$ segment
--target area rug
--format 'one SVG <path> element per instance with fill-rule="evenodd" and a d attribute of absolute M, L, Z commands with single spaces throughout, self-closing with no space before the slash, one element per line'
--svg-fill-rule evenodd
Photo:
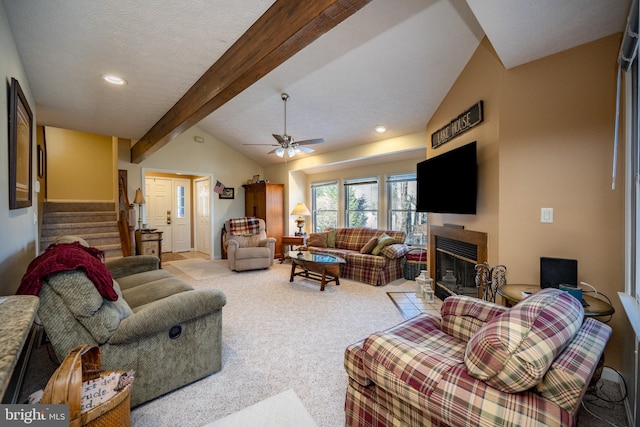
<path fill-rule="evenodd" d="M 183 273 L 187 275 L 192 279 L 199 280 L 209 279 L 222 276 L 237 274 L 228 268 L 228 262 L 225 260 L 209 260 L 197 258 L 190 258 L 171 262 L 171 266 L 178 269 Z"/>
<path fill-rule="evenodd" d="M 168 252 L 164 253 L 162 253 L 161 256 L 162 262 L 168 262 L 180 260 L 184 260 L 185 258 L 182 254 L 178 253 Z"/>
<path fill-rule="evenodd" d="M 205 425 L 204 427 L 239 427 L 243 426 L 252 427 L 317 427 L 317 425 L 300 400 L 293 390 L 289 390 L 266 399 L 256 404 L 221 419 Z"/>

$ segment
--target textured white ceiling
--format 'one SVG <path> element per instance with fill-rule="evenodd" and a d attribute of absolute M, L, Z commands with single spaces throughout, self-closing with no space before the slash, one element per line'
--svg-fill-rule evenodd
<path fill-rule="evenodd" d="M 283 133 L 283 107 L 280 93 L 286 91 L 291 97 L 287 105 L 287 132 L 298 140 L 323 137 L 326 143 L 313 146 L 319 154 L 422 130 L 486 33 L 507 69 L 623 30 L 631 0 L 375 0 L 200 122 L 200 128 L 263 165 L 284 161 L 271 154 L 272 133 Z M 153 0 L 56 1 L 44 0 L 2 0 L 36 103 L 37 123 L 138 140 L 142 137 L 231 44 L 272 4 L 272 0 L 199 0 L 160 2 Z M 116 88 L 104 84 L 99 75 L 110 72 L 120 74 L 129 84 Z M 372 130 L 377 123 L 384 123 L 390 130 L 381 137 Z M 262 143 L 266 146 L 248 146 L 244 143 Z"/>

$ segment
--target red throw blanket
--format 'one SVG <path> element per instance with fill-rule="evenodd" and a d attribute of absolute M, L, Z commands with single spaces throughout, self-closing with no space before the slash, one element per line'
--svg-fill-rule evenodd
<path fill-rule="evenodd" d="M 51 275 L 59 272 L 77 270 L 81 269 L 94 284 L 101 296 L 107 300 L 114 301 L 118 299 L 118 294 L 114 291 L 112 276 L 103 262 L 104 252 L 96 248 L 83 246 L 77 242 L 65 244 L 51 244 L 44 253 L 33 260 L 29 265 L 16 294 L 29 295 L 38 295 L 43 284 L 42 280 Z"/>
<path fill-rule="evenodd" d="M 231 235 L 251 235 L 259 233 L 259 219 L 255 217 L 243 217 L 239 218 L 233 218 L 229 220 L 230 229 L 229 231 Z"/>

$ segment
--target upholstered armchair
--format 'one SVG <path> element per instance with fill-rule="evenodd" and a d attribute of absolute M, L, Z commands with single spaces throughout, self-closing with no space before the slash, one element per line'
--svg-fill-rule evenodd
<path fill-rule="evenodd" d="M 267 237 L 264 220 L 253 217 L 242 217 L 240 218 L 233 218 L 225 222 L 225 232 L 223 243 L 226 247 L 229 268 L 234 271 L 240 271 L 260 269 L 266 269 L 273 265 L 276 239 L 273 237 Z"/>
<path fill-rule="evenodd" d="M 567 293 L 554 289 L 543 289 L 510 308 L 467 296 L 452 296 L 444 300 L 440 316 L 422 314 L 383 332 L 377 332 L 346 349 L 344 365 L 349 377 L 345 404 L 346 426 L 484 426 L 575 426 L 577 413 L 611 333 L 611 328 L 605 324 L 590 318 L 585 318 L 581 303 Z"/>

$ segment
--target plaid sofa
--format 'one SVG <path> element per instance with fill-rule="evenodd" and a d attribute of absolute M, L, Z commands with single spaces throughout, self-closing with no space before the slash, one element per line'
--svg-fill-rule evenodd
<path fill-rule="evenodd" d="M 440 317 L 422 314 L 383 332 L 376 333 L 346 349 L 344 364 L 349 377 L 345 405 L 346 426 L 477 426 L 481 425 L 522 426 L 575 426 L 578 409 L 611 333 L 610 327 L 593 319 L 584 319 L 582 305 L 566 293 L 553 289 L 546 289 L 527 298 L 511 309 L 467 296 L 453 296 L 444 300 Z"/>
<path fill-rule="evenodd" d="M 376 286 L 380 286 L 403 277 L 403 259 L 409 250 L 405 242 L 405 233 L 401 231 L 382 230 L 367 228 L 337 228 L 329 231 L 335 232 L 335 243 L 330 243 L 326 246 L 307 246 L 308 251 L 333 254 L 345 259 L 346 263 L 341 273 L 341 277 L 362 282 Z M 360 253 L 361 249 L 368 243 L 370 239 L 378 237 L 384 233 L 395 239 L 396 243 L 383 248 L 378 256 L 367 253 Z"/>

